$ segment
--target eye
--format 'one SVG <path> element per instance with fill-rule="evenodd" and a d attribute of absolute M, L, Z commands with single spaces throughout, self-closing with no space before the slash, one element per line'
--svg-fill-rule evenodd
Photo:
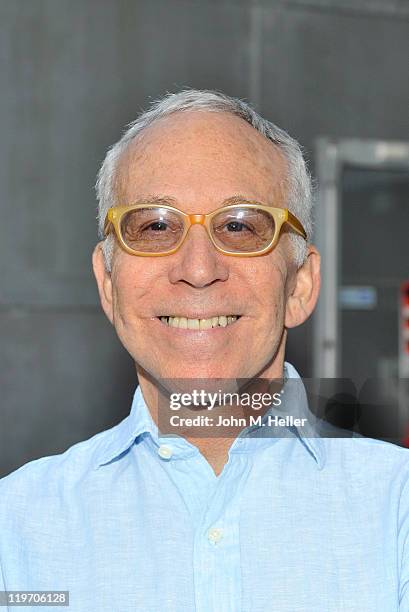
<path fill-rule="evenodd" d="M 232 221 L 226 224 L 226 229 L 230 232 L 240 232 L 246 229 L 249 229 L 248 226 L 241 222 L 237 221 Z"/>
<path fill-rule="evenodd" d="M 154 222 L 143 228 L 144 232 L 146 230 L 161 231 L 165 231 L 168 227 L 167 223 L 166 223 L 162 221 L 156 221 L 158 222 Z"/>
<path fill-rule="evenodd" d="M 216 233 L 225 233 L 229 234 L 238 233 L 254 233 L 254 228 L 250 225 L 241 221 L 233 220 L 229 221 L 225 221 L 224 223 L 220 223 L 213 228 Z"/>

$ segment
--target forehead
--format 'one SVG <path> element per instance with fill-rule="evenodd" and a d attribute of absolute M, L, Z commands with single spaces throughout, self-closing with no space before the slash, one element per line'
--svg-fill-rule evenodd
<path fill-rule="evenodd" d="M 287 162 L 279 149 L 241 118 L 225 113 L 184 111 L 161 119 L 145 130 L 131 143 L 121 157 L 116 178 L 117 203 L 128 204 L 149 196 L 169 196 L 180 202 L 190 202 L 194 210 L 196 204 L 200 205 L 203 212 L 220 204 L 223 200 L 239 194 L 251 199 L 281 206 L 286 192 Z"/>

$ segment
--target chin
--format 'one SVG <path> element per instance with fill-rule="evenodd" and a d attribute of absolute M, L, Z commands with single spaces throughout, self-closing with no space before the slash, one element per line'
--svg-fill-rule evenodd
<path fill-rule="evenodd" d="M 211 366 L 204 368 L 193 367 L 186 364 L 186 365 L 168 372 L 164 372 L 161 377 L 155 379 L 160 381 L 162 386 L 170 392 L 191 393 L 193 389 L 202 389 L 209 393 L 213 393 L 221 391 L 228 392 L 234 392 L 238 390 L 237 385 L 237 378 L 241 378 L 241 376 L 235 375 L 229 371 L 224 371 L 220 368 L 215 368 Z"/>
<path fill-rule="evenodd" d="M 194 378 L 199 379 L 218 379 L 222 378 L 227 379 L 245 378 L 251 376 L 250 372 L 244 364 L 240 367 L 239 364 L 234 364 L 230 363 L 226 360 L 223 362 L 216 360 L 204 363 L 190 361 L 175 364 L 171 367 L 165 366 L 161 371 L 160 378 L 177 379 L 190 379 Z"/>

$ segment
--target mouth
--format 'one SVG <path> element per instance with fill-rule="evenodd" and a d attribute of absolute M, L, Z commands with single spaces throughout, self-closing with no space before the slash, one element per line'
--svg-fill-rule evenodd
<path fill-rule="evenodd" d="M 170 315 L 157 317 L 161 322 L 169 327 L 193 330 L 207 330 L 218 327 L 224 328 L 233 324 L 240 319 L 241 315 L 236 315 L 233 314 L 229 315 L 220 315 L 208 318 L 189 318 L 181 316 L 172 316 Z"/>

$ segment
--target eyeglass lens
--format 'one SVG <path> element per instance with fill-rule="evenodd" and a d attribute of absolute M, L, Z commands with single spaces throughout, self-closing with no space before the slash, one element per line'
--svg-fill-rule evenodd
<path fill-rule="evenodd" d="M 121 234 L 126 245 L 136 251 L 151 253 L 157 253 L 169 251 L 177 247 L 183 236 L 185 225 L 185 218 L 176 212 L 165 208 L 157 207 L 149 207 L 132 210 L 123 216 L 121 222 Z M 234 252 L 255 252 L 263 250 L 272 241 L 275 231 L 275 225 L 274 218 L 263 210 L 243 207 L 239 207 L 232 209 L 227 209 L 213 216 L 210 225 L 210 229 L 214 242 L 225 251 Z"/>

